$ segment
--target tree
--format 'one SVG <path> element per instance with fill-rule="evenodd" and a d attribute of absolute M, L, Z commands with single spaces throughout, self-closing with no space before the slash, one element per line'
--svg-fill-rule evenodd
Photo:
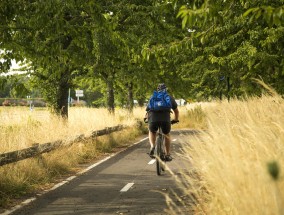
<path fill-rule="evenodd" d="M 197 69 L 200 73 L 195 75 L 197 86 L 196 90 L 200 87 L 208 89 L 207 94 L 215 95 L 219 84 L 218 78 L 225 76 L 232 80 L 235 95 L 239 95 L 245 92 L 254 94 L 260 92 L 251 78 L 257 78 L 262 77 L 264 81 L 273 85 L 279 93 L 284 93 L 283 82 L 284 78 L 283 73 L 283 19 L 282 13 L 283 1 L 269 1 L 268 6 L 261 6 L 262 1 L 228 1 L 216 2 L 205 0 L 203 1 L 195 1 L 190 5 L 181 6 L 178 16 L 182 18 L 183 27 L 196 30 L 188 40 L 192 42 L 191 50 L 183 49 L 184 41 L 180 43 L 178 49 L 184 52 L 193 52 L 194 58 L 189 62 L 184 62 L 183 67 Z"/>
<path fill-rule="evenodd" d="M 283 93 L 283 29 L 282 25 L 283 21 L 282 13 L 283 1 L 269 1 L 269 6 L 261 6 L 262 1 L 221 1 L 215 2 L 208 0 L 197 0 L 189 2 L 184 2 L 176 16 L 181 19 L 182 28 L 187 31 L 186 35 L 178 40 L 174 40 L 170 43 L 145 47 L 143 51 L 143 55 L 146 60 L 150 56 L 154 56 L 159 60 L 159 64 L 168 68 L 173 67 L 179 81 L 187 91 L 181 89 L 180 91 L 186 98 L 209 99 L 220 96 L 220 92 L 225 91 L 228 97 L 232 95 L 239 96 L 245 94 L 257 94 L 261 93 L 261 88 L 254 83 L 253 79 L 261 77 L 268 83 L 272 84 L 276 88 L 279 93 Z"/>
<path fill-rule="evenodd" d="M 149 45 L 161 43 L 166 43 L 172 40 L 173 35 L 177 36 L 183 31 L 180 27 L 176 32 L 174 27 L 170 21 L 177 25 L 179 23 L 172 14 L 173 7 L 165 6 L 158 1 L 145 1 L 139 0 L 130 2 L 113 0 L 114 1 L 103 1 L 99 3 L 107 23 L 108 27 L 96 32 L 95 39 L 97 42 L 96 48 L 97 60 L 91 70 L 95 77 L 104 81 L 107 91 L 106 97 L 107 106 L 110 112 L 114 113 L 114 103 L 119 100 L 120 105 L 128 107 L 130 112 L 132 111 L 134 98 L 138 98 L 142 106 L 149 91 L 149 86 L 153 89 L 156 87 L 157 83 L 165 79 L 166 72 L 159 73 L 160 68 L 159 63 L 155 58 L 150 61 L 145 61 L 141 56 L 141 50 L 144 45 L 149 44 Z M 165 20 L 169 18 L 169 23 Z"/>
<path fill-rule="evenodd" d="M 3 31 L 0 39 L 4 52 L 1 57 L 5 60 L 2 64 L 2 68 L 7 69 L 10 65 L 11 59 L 21 60 L 26 59 L 30 62 L 31 74 L 34 78 L 35 83 L 40 87 L 46 100 L 54 111 L 56 113 L 64 117 L 68 117 L 68 111 L 67 107 L 68 103 L 68 90 L 72 85 L 72 80 L 77 71 L 82 69 L 84 65 L 91 61 L 95 61 L 94 54 L 89 57 L 89 53 L 94 53 L 94 46 L 92 38 L 94 34 L 94 29 L 102 24 L 103 19 L 96 4 L 91 1 L 67 1 L 54 0 L 46 2 L 40 1 L 32 2 L 11 0 L 13 1 L 1 1 L 2 11 L 1 27 Z"/>
<path fill-rule="evenodd" d="M 123 43 L 126 47 L 123 55 L 120 56 L 119 69 L 116 75 L 120 83 L 120 87 L 128 97 L 127 105 L 131 113 L 133 105 L 133 100 L 136 96 L 140 101 L 140 105 L 144 103 L 146 96 L 156 88 L 157 83 L 162 82 L 166 82 L 173 86 L 178 82 L 179 77 L 176 76 L 174 63 L 170 64 L 159 59 L 155 58 L 150 58 L 146 60 L 141 57 L 141 51 L 143 47 L 150 47 L 159 44 L 166 44 L 174 39 L 183 37 L 185 31 L 181 29 L 179 21 L 174 16 L 175 7 L 173 3 L 169 4 L 165 4 L 166 1 L 145 1 L 137 0 L 130 3 L 127 1 L 112 1 L 113 7 L 109 8 L 112 13 L 111 20 L 113 23 L 115 32 L 123 39 Z M 163 67 L 162 63 L 166 63 Z"/>

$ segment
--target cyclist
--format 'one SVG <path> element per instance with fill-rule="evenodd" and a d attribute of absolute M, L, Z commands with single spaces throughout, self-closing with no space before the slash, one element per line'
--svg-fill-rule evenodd
<path fill-rule="evenodd" d="M 165 136 L 165 141 L 166 151 L 165 160 L 171 162 L 172 158 L 170 154 L 170 145 L 171 139 L 170 135 L 171 127 L 171 117 L 170 119 L 171 110 L 163 111 L 154 111 L 150 110 L 149 105 L 148 103 L 146 110 L 146 114 L 144 118 L 144 121 L 148 121 L 149 136 L 149 140 L 151 148 L 150 149 L 149 156 L 154 159 L 154 152 L 156 137 L 156 133 L 158 129 L 158 127 L 161 127 L 162 131 Z M 176 102 L 172 96 L 170 96 L 171 104 L 171 109 L 173 110 L 174 114 L 174 118 L 172 122 L 179 122 L 179 111 Z M 160 91 L 167 91 L 167 86 L 163 83 L 162 83 L 158 85 L 157 89 L 158 93 Z"/>

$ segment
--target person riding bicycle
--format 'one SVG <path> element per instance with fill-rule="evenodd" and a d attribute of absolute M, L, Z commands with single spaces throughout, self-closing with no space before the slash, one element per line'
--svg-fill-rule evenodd
<path fill-rule="evenodd" d="M 149 156 L 154 159 L 154 150 L 155 148 L 156 134 L 159 126 L 165 136 L 165 141 L 166 151 L 165 160 L 167 161 L 171 161 L 172 159 L 170 152 L 170 147 L 171 139 L 170 135 L 171 127 L 171 119 L 170 115 L 172 109 L 174 113 L 174 118 L 172 122 L 179 122 L 179 111 L 177 106 L 178 106 L 175 100 L 172 96 L 169 95 L 170 99 L 170 109 L 158 111 L 151 110 L 150 103 L 150 99 L 146 109 L 146 114 L 144 118 L 145 121 L 148 121 L 149 136 L 149 140 L 151 148 L 150 149 Z M 162 84 L 159 84 L 157 88 L 157 92 L 167 92 L 167 88 L 165 84 L 161 83 Z"/>

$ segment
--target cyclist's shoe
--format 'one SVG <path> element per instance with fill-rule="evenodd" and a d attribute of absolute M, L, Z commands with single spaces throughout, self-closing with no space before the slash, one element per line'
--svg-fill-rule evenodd
<path fill-rule="evenodd" d="M 165 155 L 165 161 L 169 161 L 167 162 L 172 161 L 173 157 L 172 159 L 171 155 Z"/>
<path fill-rule="evenodd" d="M 165 155 L 166 156 L 164 153 L 161 155 L 160 154 L 160 158 L 162 161 L 166 161 Z"/>
<path fill-rule="evenodd" d="M 154 152 L 155 148 L 153 146 L 150 150 L 149 155 L 151 158 L 154 158 Z"/>

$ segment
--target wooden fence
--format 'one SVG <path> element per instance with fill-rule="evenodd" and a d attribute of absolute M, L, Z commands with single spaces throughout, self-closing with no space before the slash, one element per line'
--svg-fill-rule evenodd
<path fill-rule="evenodd" d="M 61 140 L 57 140 L 57 141 L 40 144 L 35 144 L 32 146 L 21 150 L 9 152 L 1 154 L 0 155 L 0 166 L 1 166 L 12 163 L 29 158 L 57 149 L 61 147 L 64 147 L 72 145 L 73 143 L 85 140 L 93 139 L 99 136 L 101 136 L 112 133 L 112 132 L 119 131 L 127 127 L 122 125 L 118 125 L 113 127 L 108 127 L 104 129 L 95 131 L 92 132 L 90 136 L 80 135 L 78 136 L 74 139 L 68 142 L 63 141 Z"/>

